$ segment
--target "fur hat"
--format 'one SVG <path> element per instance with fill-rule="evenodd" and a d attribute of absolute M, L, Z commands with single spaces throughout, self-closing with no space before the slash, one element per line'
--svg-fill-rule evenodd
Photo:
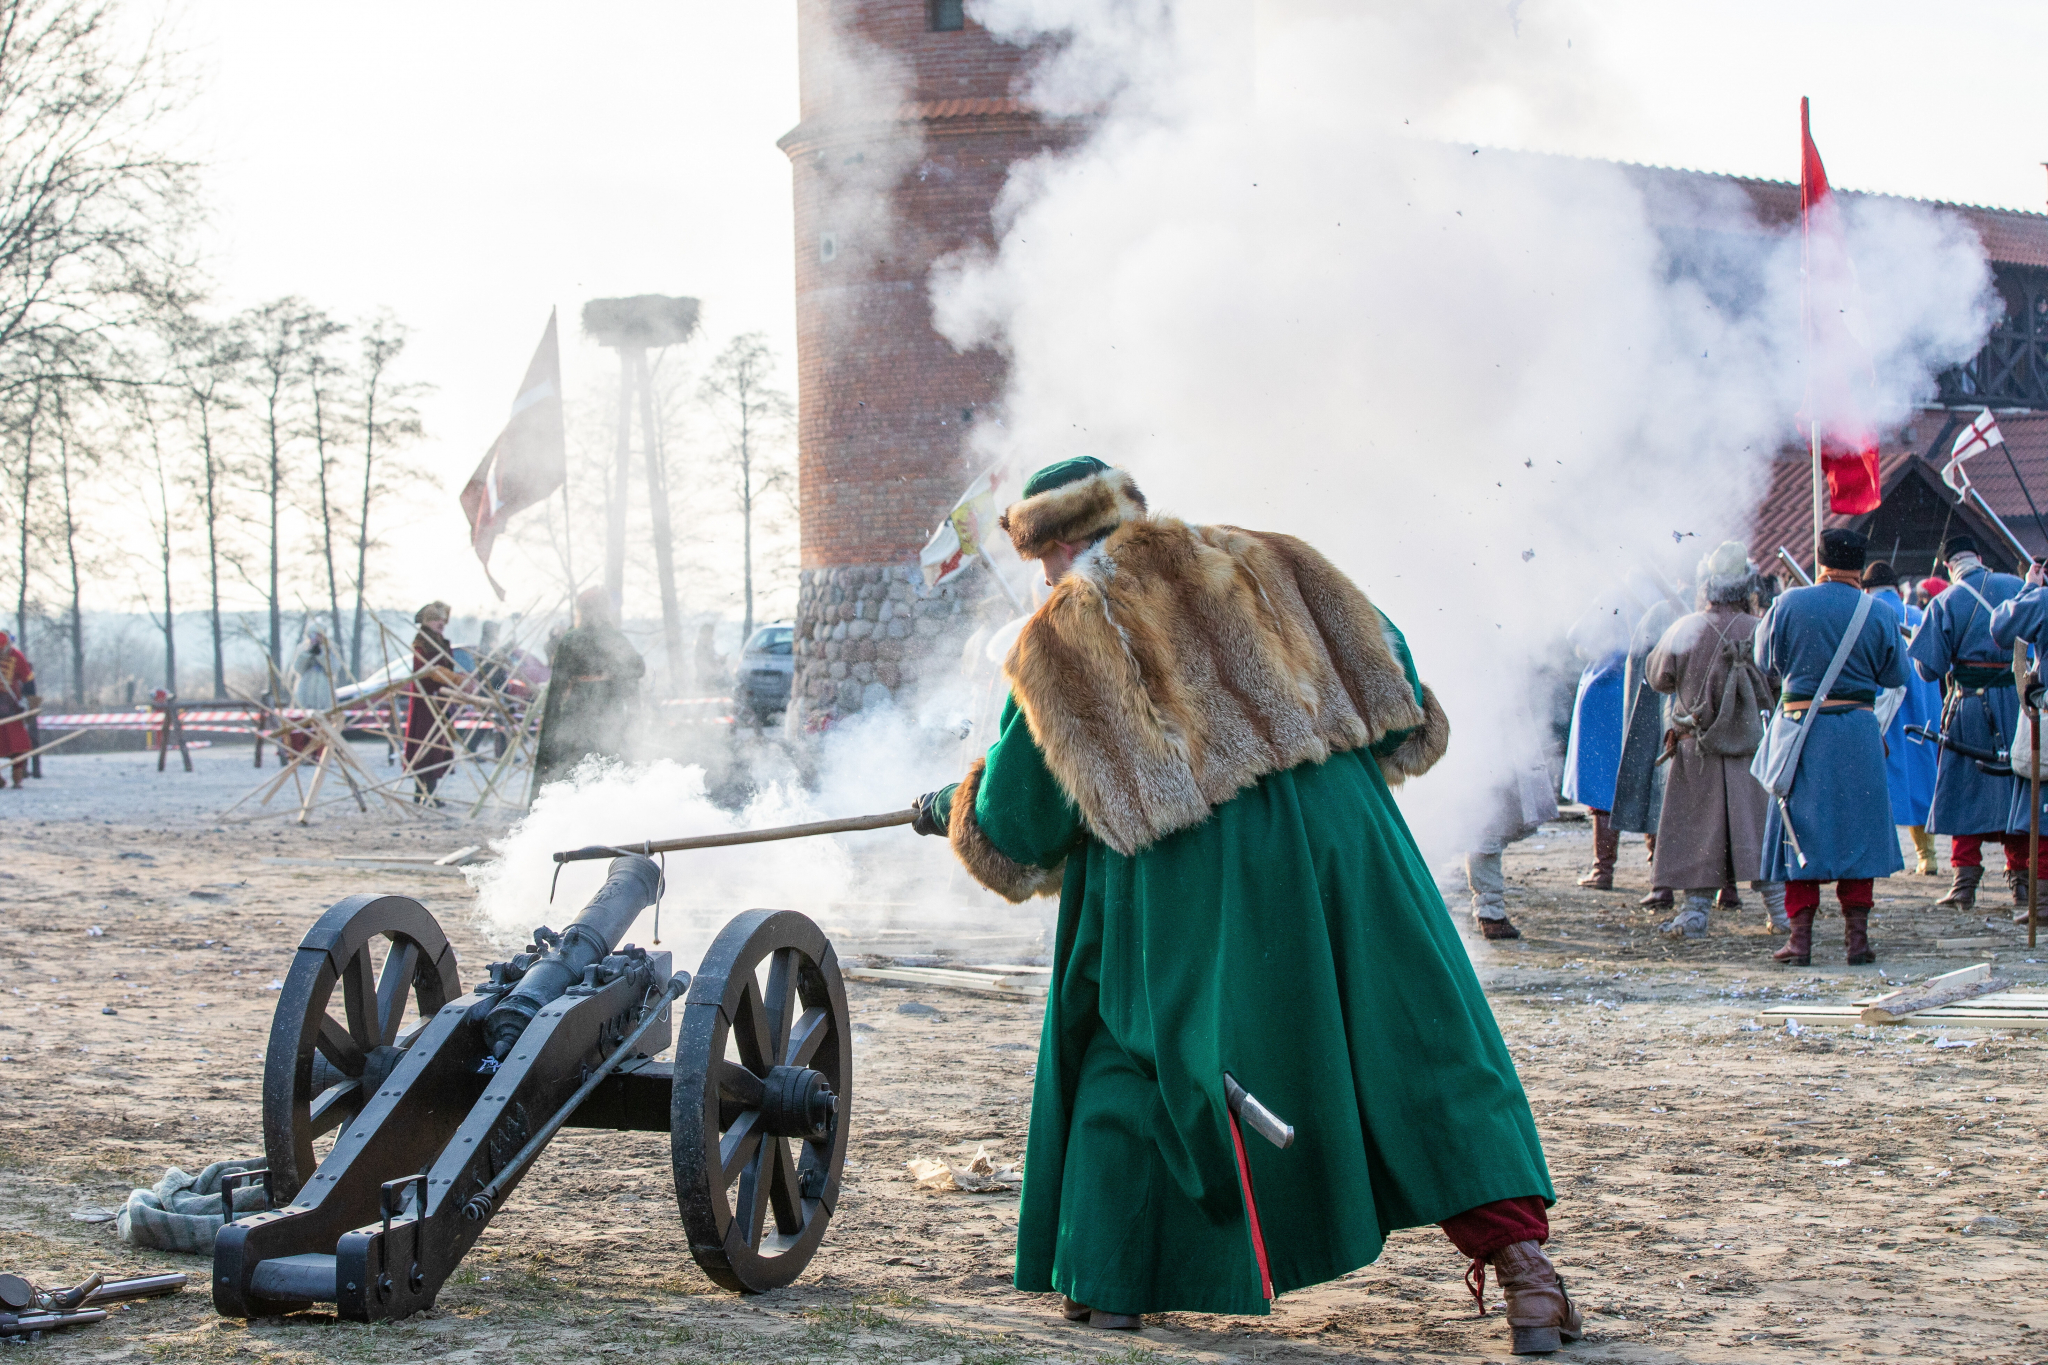
<path fill-rule="evenodd" d="M 1972 536 L 1965 534 L 1956 534 L 1949 537 L 1944 543 L 1942 554 L 1943 560 L 1953 560 L 1958 554 L 1967 554 L 1976 555 L 1980 553 L 1978 544 Z"/>
<path fill-rule="evenodd" d="M 1130 475 L 1091 457 L 1079 457 L 1042 468 L 1025 483 L 1023 498 L 1004 511 L 998 521 L 1022 559 L 1039 559 L 1055 542 L 1080 543 L 1098 539 L 1126 521 L 1144 517 L 1148 504 Z"/>
<path fill-rule="evenodd" d="M 1706 592 L 1730 591 L 1747 585 L 1751 570 L 1745 545 L 1734 541 L 1726 541 L 1700 560 L 1696 572 L 1700 585 Z"/>
<path fill-rule="evenodd" d="M 1845 529 L 1830 529 L 1822 531 L 1819 557 L 1821 566 L 1828 569 L 1861 571 L 1865 563 L 1868 545 L 1867 537 L 1857 532 Z"/>

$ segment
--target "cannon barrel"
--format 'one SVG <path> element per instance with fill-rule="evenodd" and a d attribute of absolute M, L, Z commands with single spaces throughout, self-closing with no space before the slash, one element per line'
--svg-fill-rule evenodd
<path fill-rule="evenodd" d="M 556 946 L 538 963 L 528 969 L 515 988 L 491 1010 L 485 1022 L 485 1032 L 493 1056 L 502 1060 L 540 1009 L 559 997 L 593 965 L 612 953 L 642 911 L 656 900 L 661 882 L 661 871 L 652 859 L 634 854 L 614 858 L 604 885 L 562 935 Z"/>

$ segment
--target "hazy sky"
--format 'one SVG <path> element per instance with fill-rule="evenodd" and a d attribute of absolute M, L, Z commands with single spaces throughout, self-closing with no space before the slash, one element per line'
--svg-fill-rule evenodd
<path fill-rule="evenodd" d="M 213 261 L 223 307 L 298 292 L 346 318 L 388 306 L 416 330 L 407 375 L 437 385 L 425 408 L 429 437 L 419 454 L 443 486 L 404 550 L 404 580 L 470 611 L 492 603 L 453 496 L 501 425 L 550 307 L 563 310 L 565 384 L 572 395 L 612 358 L 575 340 L 575 315 L 588 297 L 649 292 L 700 296 L 709 339 L 762 329 L 789 355 L 792 317 L 789 164 L 773 143 L 796 121 L 794 8 L 789 0 L 589 0 L 580 6 L 513 0 L 357 0 L 349 5 L 185 0 L 176 32 L 200 78 L 188 148 L 210 162 Z M 1447 134 L 1509 145 L 1780 178 L 1796 175 L 1798 97 L 1813 97 L 1816 135 L 1837 186 L 2041 210 L 2047 149 L 2026 58 L 2048 50 L 2048 7 L 2037 3 L 1839 3 L 1506 0 L 1467 7 L 1478 22 L 1518 27 L 1541 89 L 1520 92 L 1515 69 L 1494 72 Z M 1417 57 L 1456 69 L 1456 49 Z"/>

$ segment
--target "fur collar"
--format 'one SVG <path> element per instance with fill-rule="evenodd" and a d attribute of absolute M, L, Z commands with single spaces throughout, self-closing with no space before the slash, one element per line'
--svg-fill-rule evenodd
<path fill-rule="evenodd" d="M 1050 770 L 1104 843 L 1126 855 L 1206 818 L 1209 811 L 1264 775 L 1410 732 L 1378 761 L 1393 782 L 1428 770 L 1448 747 L 1448 721 L 1428 688 L 1420 707 L 1387 634 L 1385 621 L 1361 591 L 1317 551 L 1293 537 L 1139 516 L 1090 549 L 1027 623 L 1004 667 Z"/>

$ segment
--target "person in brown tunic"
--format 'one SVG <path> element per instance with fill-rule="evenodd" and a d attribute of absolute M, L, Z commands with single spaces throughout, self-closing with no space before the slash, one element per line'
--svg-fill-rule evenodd
<path fill-rule="evenodd" d="M 1748 770 L 1762 731 L 1759 714 L 1742 715 L 1768 704 L 1776 684 L 1751 662 L 1758 619 L 1746 611 L 1752 574 L 1743 545 L 1727 541 L 1702 561 L 1699 571 L 1701 610 L 1674 621 L 1648 656 L 1644 672 L 1652 689 L 1671 696 L 1672 724 L 1666 735 L 1666 777 L 1653 870 L 1655 885 L 1685 889 L 1685 902 L 1662 931 L 1671 938 L 1703 938 L 1717 891 L 1739 880 L 1749 880 L 1761 893 L 1774 926 L 1784 918 L 1784 885 L 1759 881 L 1768 795 Z"/>
<path fill-rule="evenodd" d="M 454 761 L 452 729 L 446 705 L 440 700 L 441 694 L 458 681 L 454 655 L 443 633 L 452 613 L 447 603 L 436 601 L 421 608 L 415 618 L 418 628 L 413 647 L 413 679 L 405 694 L 407 700 L 404 751 L 405 771 L 416 781 L 415 801 L 440 806 L 435 789 Z"/>

